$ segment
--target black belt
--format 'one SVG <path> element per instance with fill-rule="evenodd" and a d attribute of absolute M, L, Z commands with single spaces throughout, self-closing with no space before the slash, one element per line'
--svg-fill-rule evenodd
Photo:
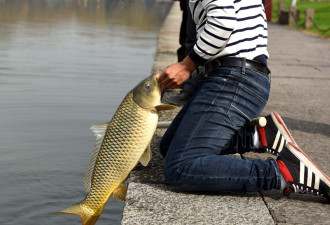
<path fill-rule="evenodd" d="M 205 73 L 208 73 L 213 71 L 219 68 L 224 66 L 237 67 L 243 68 L 243 64 L 244 60 L 243 58 L 233 57 L 223 57 L 211 61 L 205 64 Z M 270 71 L 264 64 L 257 61 L 256 61 L 245 59 L 245 68 L 251 70 L 265 74 L 269 79 Z"/>

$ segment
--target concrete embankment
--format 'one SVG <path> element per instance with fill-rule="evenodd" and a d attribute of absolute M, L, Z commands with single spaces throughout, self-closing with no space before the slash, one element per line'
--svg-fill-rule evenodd
<path fill-rule="evenodd" d="M 181 191 L 165 181 L 162 170 L 163 160 L 158 151 L 158 144 L 166 129 L 158 129 L 152 141 L 153 159 L 147 167 L 137 166 L 130 176 L 128 190 L 122 220 L 122 225 L 141 224 L 278 224 L 284 223 L 295 224 L 330 224 L 330 206 L 325 199 L 318 197 L 312 197 L 295 194 L 289 198 L 283 198 L 279 190 L 240 194 L 234 193 L 212 194 L 190 193 Z M 279 112 L 286 123 L 299 146 L 305 151 L 326 174 L 330 174 L 329 162 L 330 158 L 329 150 L 330 142 L 330 100 L 330 42 L 325 39 L 300 32 L 287 27 L 269 23 L 269 49 L 271 56 L 269 63 L 272 73 L 272 90 L 268 105 L 262 114 L 266 115 L 273 110 Z M 176 51 L 179 46 L 178 42 L 181 13 L 178 2 L 175 2 L 169 14 L 160 31 L 157 50 L 153 71 L 158 72 L 167 65 L 177 62 Z M 173 120 L 180 108 L 170 111 L 161 112 L 160 121 Z M 244 158 L 266 158 L 272 156 L 267 154 L 244 154 Z"/>

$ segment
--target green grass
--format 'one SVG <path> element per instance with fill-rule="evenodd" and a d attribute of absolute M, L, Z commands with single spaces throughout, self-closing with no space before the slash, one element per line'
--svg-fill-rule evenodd
<path fill-rule="evenodd" d="M 300 18 L 295 27 L 300 29 L 304 29 L 305 14 L 305 10 L 308 8 L 312 8 L 315 10 L 314 21 L 315 23 L 320 29 L 325 30 L 330 28 L 330 3 L 329 1 L 325 2 L 314 2 L 306 0 L 302 1 L 303 0 L 298 0 L 296 4 L 298 10 L 300 10 Z M 277 22 L 278 20 L 279 8 L 279 0 L 273 0 L 272 18 L 272 22 Z M 326 31 L 327 32 L 321 31 L 320 31 L 313 26 L 312 28 L 308 29 L 308 30 L 326 37 L 330 37 L 330 30 Z M 290 0 L 283 0 L 283 1 L 285 5 L 285 9 L 288 11 L 292 1 Z"/>

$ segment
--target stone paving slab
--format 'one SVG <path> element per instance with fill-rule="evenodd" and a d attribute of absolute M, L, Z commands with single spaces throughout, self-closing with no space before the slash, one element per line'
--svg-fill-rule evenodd
<path fill-rule="evenodd" d="M 212 194 L 183 192 L 165 182 L 162 169 L 163 163 L 162 157 L 158 151 L 158 144 L 166 129 L 157 129 L 151 145 L 153 152 L 153 157 L 149 165 L 145 167 L 138 165 L 130 175 L 127 195 L 123 215 L 122 224 L 242 224 L 330 224 L 330 205 L 324 198 L 295 194 L 288 198 L 283 197 L 281 192 L 277 190 L 243 194 L 227 193 Z M 306 34 L 288 27 L 275 24 L 269 24 L 269 50 L 271 57 L 269 61 L 269 66 L 272 71 L 272 86 L 269 102 L 262 114 L 266 115 L 275 109 L 283 118 L 299 146 L 307 153 L 326 174 L 330 174 L 329 160 L 330 130 L 330 87 L 330 41 L 317 36 Z M 178 47 L 179 27 L 181 20 L 181 13 L 177 2 L 175 2 L 160 32 L 156 57 L 152 72 L 160 72 L 161 69 L 177 60 L 176 51 Z M 171 111 L 164 111 L 160 113 L 160 120 L 172 120 L 181 107 Z M 258 158 L 267 159 L 273 155 L 249 153 L 243 155 L 244 159 Z M 174 93 L 166 93 L 165 100 L 169 96 Z"/>
<path fill-rule="evenodd" d="M 123 216 L 122 224 L 147 224 L 160 225 L 169 224 L 173 225 L 190 224 L 198 224 L 202 225 L 209 224 L 275 224 L 268 213 L 260 215 L 260 211 L 264 211 L 268 212 L 267 208 L 261 199 L 259 193 L 245 194 L 235 194 L 207 195 L 185 192 L 181 192 L 170 185 L 164 184 L 152 184 L 130 183 L 130 195 L 127 196 L 125 210 L 131 212 Z"/>

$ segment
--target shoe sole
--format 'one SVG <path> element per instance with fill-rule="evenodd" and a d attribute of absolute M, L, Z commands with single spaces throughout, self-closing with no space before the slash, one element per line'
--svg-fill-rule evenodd
<path fill-rule="evenodd" d="M 297 146 L 292 143 L 288 143 L 287 146 L 286 146 L 289 151 L 293 154 L 309 169 L 316 175 L 329 187 L 330 187 L 330 180 L 328 176 L 320 169 L 319 169 L 313 161 Z"/>
<path fill-rule="evenodd" d="M 280 131 L 281 133 L 284 137 L 287 142 L 290 142 L 297 146 L 298 146 L 297 144 L 290 133 L 284 122 L 280 116 L 276 111 L 273 111 L 271 114 L 271 116 L 276 126 Z"/>

